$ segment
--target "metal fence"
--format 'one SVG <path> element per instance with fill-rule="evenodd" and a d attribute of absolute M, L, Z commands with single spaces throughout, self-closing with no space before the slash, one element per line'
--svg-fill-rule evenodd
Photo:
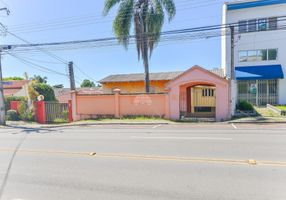
<path fill-rule="evenodd" d="M 276 80 L 250 80 L 248 81 L 238 81 L 238 101 L 240 101 L 244 100 L 254 105 L 259 106 L 264 106 L 267 104 L 273 104 L 271 105 L 277 104 L 278 100 L 278 81 Z"/>
<path fill-rule="evenodd" d="M 45 102 L 45 108 L 46 122 L 51 123 L 51 122 L 55 122 L 55 120 L 66 121 L 68 121 L 68 105 L 67 103 L 49 102 Z"/>

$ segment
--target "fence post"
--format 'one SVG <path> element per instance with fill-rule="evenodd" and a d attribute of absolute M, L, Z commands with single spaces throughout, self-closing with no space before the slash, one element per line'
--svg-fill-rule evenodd
<path fill-rule="evenodd" d="M 165 118 L 168 119 L 170 118 L 170 108 L 169 93 L 169 89 L 165 89 L 166 94 L 165 95 Z"/>
<path fill-rule="evenodd" d="M 119 98 L 120 94 L 120 89 L 114 89 L 113 92 L 114 92 L 115 102 L 115 118 L 120 118 L 120 104 L 119 100 L 120 102 L 120 96 Z"/>
<path fill-rule="evenodd" d="M 68 117 L 69 123 L 73 122 L 72 111 L 72 100 L 69 100 L 68 103 Z"/>
<path fill-rule="evenodd" d="M 41 124 L 45 124 L 46 122 L 45 107 L 45 102 L 43 101 L 38 101 L 37 103 L 36 101 L 37 109 L 37 115 L 36 119 L 37 117 L 37 122 Z"/>
<path fill-rule="evenodd" d="M 77 116 L 77 93 L 74 89 L 74 91 L 71 91 L 71 102 L 72 110 L 71 108 L 72 112 L 71 112 L 72 114 L 72 119 L 73 121 L 77 121 L 81 118 Z"/>

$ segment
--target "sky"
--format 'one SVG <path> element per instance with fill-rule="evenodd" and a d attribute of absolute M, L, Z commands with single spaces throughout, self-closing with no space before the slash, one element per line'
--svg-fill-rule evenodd
<path fill-rule="evenodd" d="M 0 14 L 0 22 L 7 27 L 8 31 L 32 43 L 58 42 L 62 41 L 103 38 L 108 37 L 113 37 L 112 23 L 118 7 L 115 7 L 108 16 L 104 17 L 102 13 L 104 5 L 104 0 L 51 0 L 47 1 L 41 0 L 0 0 L 0 7 L 8 7 L 10 11 L 10 15 L 6 16 L 3 10 Z M 80 70 L 75 69 L 75 73 L 77 85 L 81 83 L 83 79 L 91 79 L 97 81 L 111 74 L 136 73 L 144 73 L 142 61 L 138 61 L 137 54 L 135 47 L 131 45 L 127 51 L 120 45 L 116 46 L 74 50 L 56 51 L 50 52 L 66 61 L 73 61 Z M 207 69 L 219 67 L 221 63 L 220 48 L 220 38 L 211 38 L 213 39 L 191 40 L 162 43 L 156 47 L 150 61 L 150 72 L 177 71 L 184 71 L 194 65 L 199 65 Z M 167 19 L 162 31 L 221 24 L 222 0 L 174 0 L 177 9 L 176 16 L 169 24 Z M 26 71 L 30 77 L 34 75 L 39 75 L 48 77 L 48 83 L 52 85 L 63 84 L 69 88 L 69 81 L 67 77 L 41 71 L 27 63 L 23 63 L 19 60 L 11 55 L 6 54 L 2 56 L 3 74 L 4 77 L 15 76 L 22 76 Z M 22 53 L 14 53 L 17 57 L 66 74 L 66 65 L 54 58 L 42 52 L 26 52 Z M 9 34 L 1 34 L 0 44 L 23 44 L 24 42 Z"/>

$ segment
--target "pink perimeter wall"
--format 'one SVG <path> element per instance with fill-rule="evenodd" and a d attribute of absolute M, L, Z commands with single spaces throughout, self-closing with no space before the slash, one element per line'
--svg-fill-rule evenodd
<path fill-rule="evenodd" d="M 112 116 L 118 118 L 124 116 L 158 116 L 168 118 L 169 116 L 169 106 L 166 105 L 168 98 L 168 94 L 159 94 L 121 95 L 118 90 L 115 94 L 107 95 L 78 95 L 75 93 L 73 93 L 73 104 L 76 104 L 73 107 L 74 112 L 73 117 L 76 121 L 85 119 L 96 118 L 102 116 Z"/>

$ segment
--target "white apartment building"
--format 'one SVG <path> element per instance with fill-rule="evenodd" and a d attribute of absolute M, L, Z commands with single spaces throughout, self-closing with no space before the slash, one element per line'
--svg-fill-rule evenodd
<path fill-rule="evenodd" d="M 235 27 L 234 42 L 234 80 L 231 87 L 232 111 L 234 112 L 236 103 L 241 100 L 245 100 L 255 105 L 263 106 L 268 103 L 275 104 L 286 104 L 286 80 L 283 75 L 286 74 L 286 0 L 253 0 L 249 1 L 238 1 L 225 3 L 223 7 L 222 24 L 231 24 Z M 222 66 L 225 70 L 227 76 L 231 78 L 231 41 L 229 28 L 223 31 L 224 35 L 222 38 Z"/>

